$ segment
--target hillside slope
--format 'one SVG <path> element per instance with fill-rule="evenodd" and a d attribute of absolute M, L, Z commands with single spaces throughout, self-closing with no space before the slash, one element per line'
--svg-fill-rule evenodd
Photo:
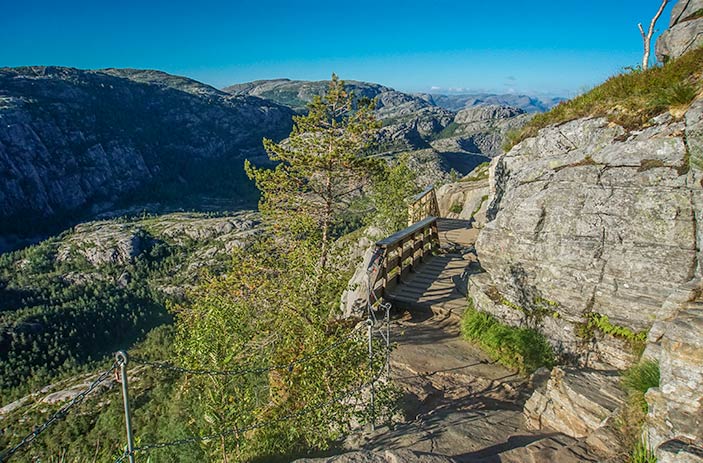
<path fill-rule="evenodd" d="M 100 212 L 146 203 L 187 207 L 199 201 L 198 196 L 230 197 L 229 209 L 251 204 L 255 196 L 242 171 L 243 158 L 263 156 L 261 140 L 264 136 L 279 139 L 287 135 L 291 127 L 292 110 L 256 97 L 230 95 L 196 81 L 156 71 L 113 69 L 90 71 L 56 67 L 0 68 L 0 235 L 41 233 L 61 228 L 76 220 L 89 218 Z"/>

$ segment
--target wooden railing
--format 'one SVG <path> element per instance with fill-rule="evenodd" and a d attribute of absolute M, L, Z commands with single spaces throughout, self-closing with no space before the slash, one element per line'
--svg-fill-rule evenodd
<path fill-rule="evenodd" d="M 430 216 L 376 243 L 376 250 L 368 269 L 371 276 L 369 283 L 369 290 L 373 292 L 373 300 L 378 301 L 387 298 L 388 292 L 401 283 L 408 274 L 415 271 L 420 263 L 424 262 L 427 257 L 439 248 L 439 238 L 437 226 L 437 217 Z"/>
<path fill-rule="evenodd" d="M 438 217 L 440 213 L 435 189 L 433 184 L 422 192 L 412 198 L 408 208 L 408 225 L 411 226 L 429 217 Z"/>

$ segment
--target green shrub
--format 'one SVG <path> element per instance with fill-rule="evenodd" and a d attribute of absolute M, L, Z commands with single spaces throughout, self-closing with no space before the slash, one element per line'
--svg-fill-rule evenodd
<path fill-rule="evenodd" d="M 631 449 L 629 459 L 630 463 L 643 463 L 656 462 L 654 455 L 646 440 L 642 439 L 642 428 L 645 422 L 648 409 L 648 405 L 645 399 L 645 394 L 650 388 L 659 386 L 660 380 L 660 372 L 658 363 L 650 360 L 643 360 L 623 372 L 621 379 L 621 385 L 627 394 L 627 400 L 625 405 L 620 411 L 617 422 L 622 438 L 623 448 Z"/>
<path fill-rule="evenodd" d="M 459 214 L 461 213 L 463 209 L 463 205 L 459 202 L 455 202 L 457 203 L 452 204 L 449 210 L 449 212 L 457 214 Z"/>
<path fill-rule="evenodd" d="M 551 367 L 555 362 L 555 357 L 552 348 L 542 334 L 533 329 L 513 327 L 501 323 L 494 317 L 489 314 L 476 310 L 473 306 L 473 302 L 469 299 L 469 306 L 464 314 L 461 327 L 464 339 L 480 346 L 493 359 L 509 367 L 518 369 L 523 373 L 530 373 L 542 366 Z"/>
<path fill-rule="evenodd" d="M 656 94 L 656 102 L 663 106 L 673 106 L 686 105 L 693 101 L 698 92 L 697 87 L 686 81 L 682 82 L 677 82 L 670 86 L 659 89 Z"/>

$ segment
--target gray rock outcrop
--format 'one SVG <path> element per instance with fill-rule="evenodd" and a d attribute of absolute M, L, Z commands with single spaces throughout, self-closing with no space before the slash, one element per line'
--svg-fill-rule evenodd
<path fill-rule="evenodd" d="M 667 323 L 659 341 L 661 347 L 658 359 L 661 374 L 659 387 L 649 390 L 646 397 L 649 404 L 648 427 L 649 444 L 656 450 L 659 463 L 672 463 L 682 461 L 698 461 L 695 456 L 703 461 L 703 449 L 695 447 L 703 442 L 703 335 L 703 301 L 690 303 Z M 690 460 L 683 459 L 687 454 Z M 676 445 L 677 441 L 684 445 Z"/>
<path fill-rule="evenodd" d="M 619 385 L 619 376 L 616 371 L 608 374 L 598 371 L 555 367 L 549 376 L 542 374 L 543 379 L 524 407 L 524 413 L 528 423 L 535 430 L 555 430 L 575 438 L 584 438 L 606 427 L 620 408 L 624 405 L 626 397 Z"/>
<path fill-rule="evenodd" d="M 633 360 L 624 338 L 634 339 L 638 333 L 648 331 L 653 321 L 667 316 L 663 303 L 681 285 L 692 279 L 698 266 L 698 251 L 701 186 L 694 178 L 689 147 L 697 142 L 694 133 L 700 118 L 700 100 L 690 109 L 686 121 L 677 121 L 665 114 L 649 128 L 631 133 L 602 119 L 581 119 L 541 130 L 537 137 L 525 140 L 492 163 L 492 191 L 487 224 L 481 232 L 476 246 L 481 263 L 487 273 L 470 282 L 470 291 L 479 308 L 491 311 L 511 323 L 535 322 L 542 325 L 544 333 L 563 351 L 579 356 L 590 365 L 623 368 Z M 612 326 L 630 330 L 623 337 L 597 336 L 595 346 L 582 342 L 598 332 L 590 321 L 594 316 Z"/>
<path fill-rule="evenodd" d="M 434 148 L 440 151 L 455 151 L 469 153 L 476 153 L 491 157 L 503 154 L 503 147 L 508 133 L 521 128 L 531 119 L 532 115 L 526 113 L 521 109 L 509 106 L 491 105 L 483 105 L 467 108 L 459 111 L 450 125 L 436 137 L 431 143 Z"/>
<path fill-rule="evenodd" d="M 490 105 L 483 105 L 464 109 L 458 111 L 454 121 L 460 124 L 466 124 L 474 122 L 481 122 L 490 121 L 496 119 L 501 119 L 512 118 L 525 113 L 522 109 L 510 106 Z"/>
<path fill-rule="evenodd" d="M 703 45 L 703 0 L 679 0 L 673 8 L 669 28 L 659 38 L 656 43 L 656 57 L 662 62 L 677 58 L 687 52 Z"/>
<path fill-rule="evenodd" d="M 472 227 L 480 228 L 485 224 L 486 212 L 490 190 L 488 179 L 488 162 L 480 165 L 460 181 L 443 185 L 437 189 L 437 198 L 441 217 L 445 217 L 466 220 L 474 220 Z"/>

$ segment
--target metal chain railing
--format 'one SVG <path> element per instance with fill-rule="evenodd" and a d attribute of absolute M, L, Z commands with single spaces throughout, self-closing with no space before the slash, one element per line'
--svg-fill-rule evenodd
<path fill-rule="evenodd" d="M 0 455 L 0 462 L 4 462 L 32 441 L 55 422 L 66 416 L 73 407 L 83 402 L 87 395 L 97 388 L 100 384 L 113 374 L 117 367 L 116 361 L 110 368 L 102 373 L 89 385 L 87 389 L 77 395 L 70 401 L 53 414 L 49 419 L 39 426 L 36 426 L 34 430 L 23 438 L 19 443 Z"/>
<path fill-rule="evenodd" d="M 361 391 L 365 388 L 372 387 L 382 375 L 384 371 L 388 372 L 388 353 L 385 351 L 386 360 L 377 374 L 368 382 L 328 401 L 310 406 L 270 421 L 254 424 L 244 428 L 234 429 L 215 434 L 203 436 L 193 436 L 169 442 L 154 443 L 135 447 L 131 452 L 127 450 L 116 462 L 121 462 L 128 458 L 131 462 L 135 453 L 161 448 L 195 443 L 214 439 L 257 429 L 308 414 L 313 411 L 344 400 Z M 232 376 L 290 369 L 299 364 L 309 361 L 345 344 L 359 334 L 362 329 L 371 326 L 367 323 L 360 323 L 347 334 L 329 345 L 288 363 L 269 366 L 235 370 L 208 370 L 188 369 L 166 363 L 143 360 L 129 359 L 137 364 L 191 374 L 226 375 Z M 123 355 L 122 365 L 118 359 L 113 363 L 109 369 L 101 373 L 89 386 L 51 416 L 46 422 L 35 428 L 33 432 L 24 437 L 19 443 L 0 455 L 0 463 L 4 462 L 31 442 L 48 427 L 58 420 L 66 416 L 73 407 L 83 402 L 85 398 L 110 376 L 122 367 L 126 366 L 126 353 L 120 352 L 117 356 Z M 126 375 L 124 369 L 118 381 L 125 386 Z M 377 321 L 375 317 L 371 322 L 374 326 Z M 130 412 L 126 410 L 126 420 Z M 369 352 L 373 356 L 379 353 Z"/>
<path fill-rule="evenodd" d="M 151 450 L 199 443 L 252 431 L 283 422 L 306 415 L 314 411 L 342 402 L 367 388 L 371 387 L 381 378 L 386 367 L 383 365 L 371 380 L 342 394 L 336 396 L 326 401 L 316 404 L 307 406 L 303 408 L 272 420 L 255 423 L 246 427 L 229 429 L 221 432 L 202 436 L 192 436 L 171 441 L 152 443 L 139 446 L 134 448 L 131 452 L 126 451 L 113 463 L 121 463 L 127 458 L 139 452 L 147 452 Z"/>

